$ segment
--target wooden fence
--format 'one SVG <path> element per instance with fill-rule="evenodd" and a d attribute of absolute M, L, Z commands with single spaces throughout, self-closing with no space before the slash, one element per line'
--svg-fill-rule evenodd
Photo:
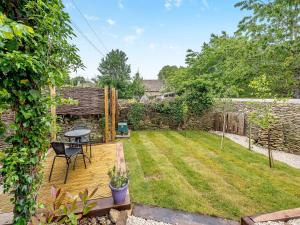
<path fill-rule="evenodd" d="M 227 133 L 231 133 L 241 135 L 245 135 L 246 131 L 245 130 L 245 114 L 243 113 L 229 112 L 225 114 L 225 118 L 226 122 L 225 130 Z M 214 118 L 214 130 L 218 131 L 222 131 L 223 129 L 223 121 L 224 123 L 223 114 L 221 113 L 215 113 Z"/>

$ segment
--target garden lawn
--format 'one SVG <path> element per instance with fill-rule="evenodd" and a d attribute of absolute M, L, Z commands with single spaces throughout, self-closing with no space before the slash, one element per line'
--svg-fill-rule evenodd
<path fill-rule="evenodd" d="M 224 150 L 219 150 L 220 142 L 220 137 L 210 133 L 197 131 L 137 131 L 131 133 L 130 139 L 124 140 L 125 154 L 127 165 L 130 172 L 130 191 L 133 202 L 147 204 L 223 217 L 237 220 L 242 216 L 291 208 L 300 207 L 300 170 L 292 168 L 282 163 L 275 161 L 275 168 L 269 169 L 268 160 L 265 156 L 252 152 L 226 138 Z"/>

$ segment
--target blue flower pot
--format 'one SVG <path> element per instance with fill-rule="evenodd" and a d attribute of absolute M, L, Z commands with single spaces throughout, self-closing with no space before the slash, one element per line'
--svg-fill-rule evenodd
<path fill-rule="evenodd" d="M 126 184 L 126 185 L 120 188 L 114 188 L 111 184 L 110 182 L 109 186 L 111 190 L 112 194 L 112 195 L 114 202 L 114 204 L 121 204 L 125 202 L 125 200 L 128 188 L 128 180 Z"/>

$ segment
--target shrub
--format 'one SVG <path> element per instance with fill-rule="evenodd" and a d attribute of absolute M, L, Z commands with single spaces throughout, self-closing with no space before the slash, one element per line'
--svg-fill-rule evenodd
<path fill-rule="evenodd" d="M 205 109 L 209 108 L 213 103 L 213 99 L 210 93 L 210 88 L 209 84 L 201 79 L 196 79 L 198 80 L 189 81 L 185 83 L 184 83 L 183 87 L 180 91 L 180 93 L 186 104 L 188 108 L 188 112 L 191 114 L 197 115 L 201 115 Z"/>
<path fill-rule="evenodd" d="M 144 104 L 134 102 L 136 103 L 132 103 L 128 113 L 128 121 L 130 125 L 132 125 L 134 130 L 136 130 L 140 128 L 140 121 L 143 119 L 145 111 L 145 107 Z"/>

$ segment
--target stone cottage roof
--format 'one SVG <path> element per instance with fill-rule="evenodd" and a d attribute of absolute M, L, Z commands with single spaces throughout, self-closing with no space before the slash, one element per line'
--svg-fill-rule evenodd
<path fill-rule="evenodd" d="M 143 83 L 145 87 L 147 93 L 148 92 L 160 92 L 162 89 L 164 85 L 162 81 L 160 80 L 143 80 Z"/>

